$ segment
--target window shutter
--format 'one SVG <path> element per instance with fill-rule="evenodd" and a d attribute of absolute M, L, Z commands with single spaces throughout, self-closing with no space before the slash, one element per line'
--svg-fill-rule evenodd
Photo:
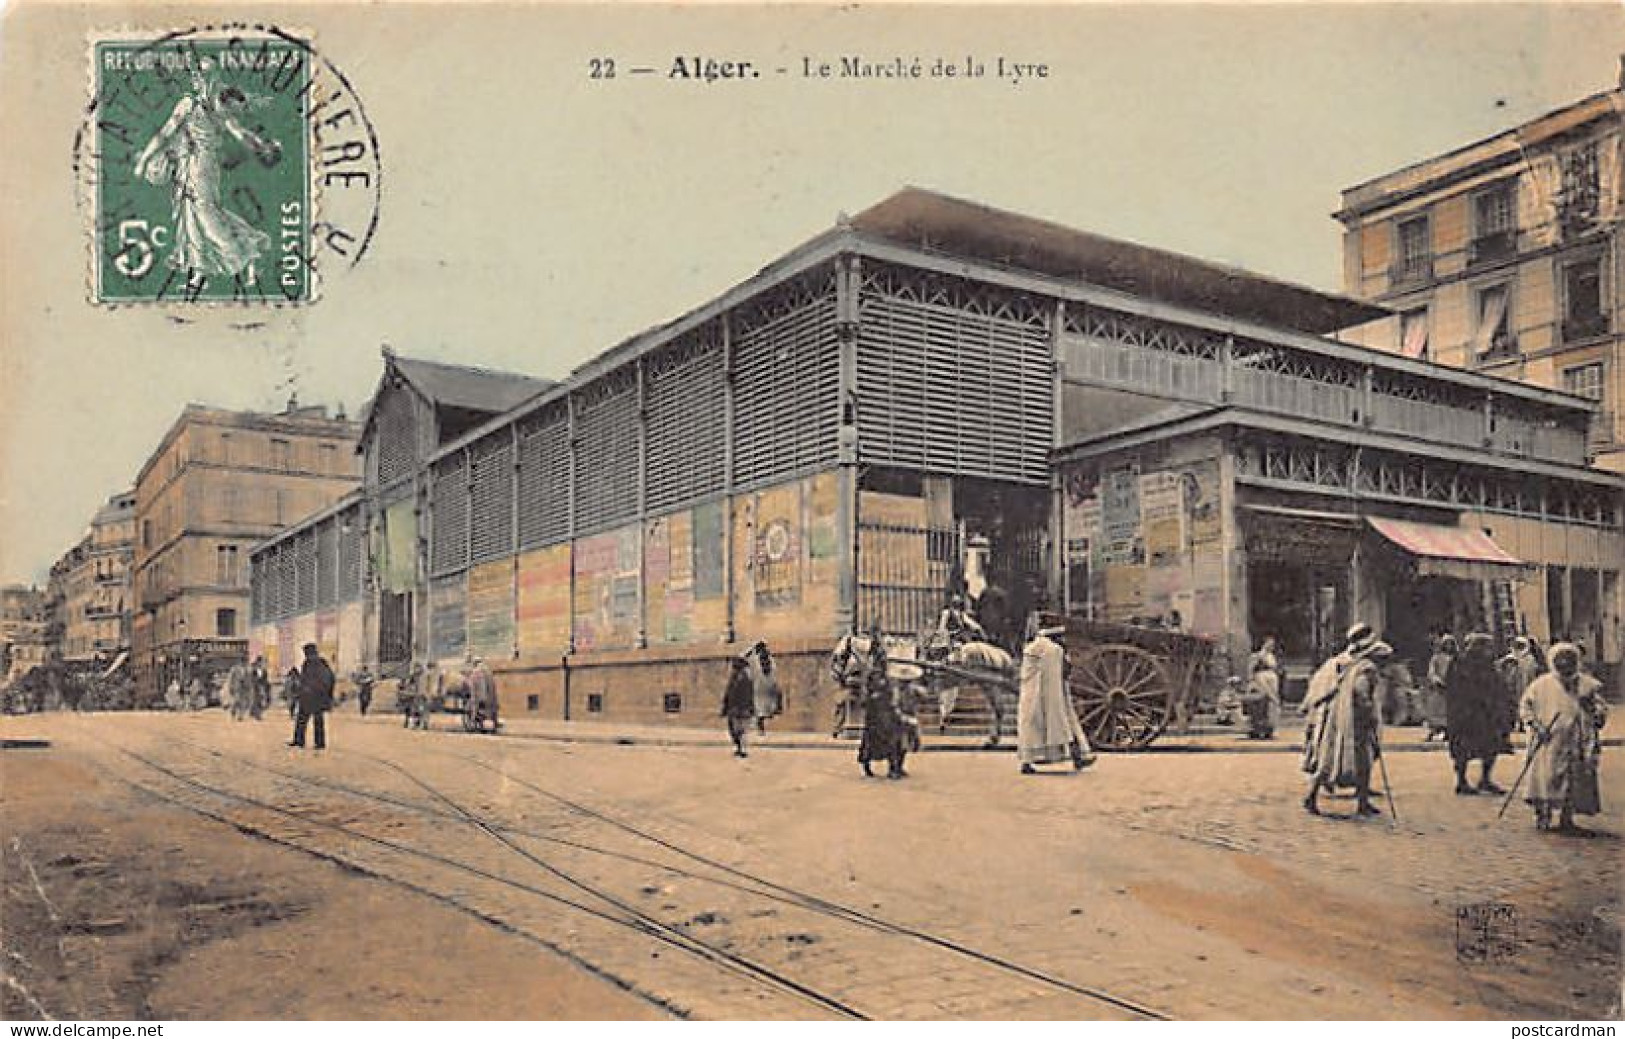
<path fill-rule="evenodd" d="M 652 513 L 722 491 L 724 482 L 725 432 L 724 420 L 725 388 L 722 347 L 714 326 L 650 357 L 646 365 L 647 435 L 647 507 Z"/>
<path fill-rule="evenodd" d="M 465 454 L 459 451 L 436 463 L 433 474 L 431 568 L 435 576 L 460 570 L 467 566 L 469 549 L 469 489 Z"/>
<path fill-rule="evenodd" d="M 504 426 L 470 447 L 472 467 L 472 507 L 471 558 L 476 563 L 496 560 L 513 555 L 514 534 L 513 511 L 512 433 L 510 428 Z"/>
<path fill-rule="evenodd" d="M 569 427 L 566 407 L 562 401 L 523 421 L 520 429 L 519 516 L 519 542 L 522 550 L 563 542 L 569 531 Z"/>
<path fill-rule="evenodd" d="M 735 485 L 751 486 L 835 460 L 838 421 L 839 361 L 835 325 L 834 273 L 832 265 L 774 289 L 740 308 L 734 332 Z"/>

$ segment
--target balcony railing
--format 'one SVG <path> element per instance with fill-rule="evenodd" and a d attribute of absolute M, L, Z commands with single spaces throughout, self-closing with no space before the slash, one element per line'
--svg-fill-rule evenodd
<path fill-rule="evenodd" d="M 1488 365 L 1518 359 L 1521 355 L 1517 337 L 1509 334 L 1499 336 L 1492 341 L 1487 349 L 1478 355 L 1477 359 L 1480 364 Z"/>
<path fill-rule="evenodd" d="M 1492 262 L 1510 257 L 1516 252 L 1516 231 L 1510 229 L 1483 234 L 1471 242 L 1469 252 L 1469 265 L 1477 265 Z"/>

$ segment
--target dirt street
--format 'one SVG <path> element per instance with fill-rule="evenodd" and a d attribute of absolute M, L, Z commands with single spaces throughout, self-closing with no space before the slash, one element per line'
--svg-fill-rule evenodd
<path fill-rule="evenodd" d="M 1389 768 L 1402 822 L 1350 820 L 1351 800 L 1332 799 L 1326 819 L 1304 815 L 1295 755 L 1284 753 L 1146 753 L 1103 757 L 1092 770 L 1021 777 L 1008 753 L 918 754 L 905 781 L 863 780 L 848 750 L 763 748 L 741 762 L 716 746 L 623 746 L 408 732 L 389 719 L 336 718 L 327 752 L 290 750 L 282 723 L 233 723 L 215 711 L 195 715 L 43 716 L 4 720 L 7 739 L 49 739 L 50 747 L 0 751 L 5 1015 L 110 1018 L 545 1018 L 690 1016 L 708 1018 L 1618 1018 L 1624 762 L 1618 749 L 1604 753 L 1604 816 L 1589 819 L 1591 839 L 1536 833 L 1521 803 L 1497 823 L 1498 798 L 1455 798 L 1444 754 L 1390 753 Z"/>

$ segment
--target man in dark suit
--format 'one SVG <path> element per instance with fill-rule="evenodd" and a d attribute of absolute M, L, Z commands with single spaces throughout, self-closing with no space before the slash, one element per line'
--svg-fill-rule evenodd
<path fill-rule="evenodd" d="M 316 644 L 310 643 L 303 646 L 304 662 L 298 673 L 297 710 L 293 737 L 288 746 L 301 748 L 305 746 L 306 722 L 314 718 L 315 749 L 325 749 L 325 713 L 332 708 L 335 678 L 330 666 L 320 655 Z"/>

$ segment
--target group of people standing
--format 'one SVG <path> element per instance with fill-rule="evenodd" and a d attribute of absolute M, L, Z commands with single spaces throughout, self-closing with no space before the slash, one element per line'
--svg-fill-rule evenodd
<path fill-rule="evenodd" d="M 1458 654 L 1454 636 L 1440 637 L 1428 669 L 1429 690 L 1442 704 L 1429 709 L 1429 739 L 1439 726 L 1434 716 L 1441 712 L 1459 796 L 1508 794 L 1492 775 L 1498 757 L 1514 753 L 1511 736 L 1520 726 L 1530 733 L 1524 764 L 1525 801 L 1532 807 L 1538 829 L 1550 829 L 1555 814 L 1560 829 L 1574 829 L 1574 816 L 1600 812 L 1597 771 L 1606 708 L 1600 695 L 1601 684 L 1583 670 L 1581 650 L 1570 642 L 1552 646 L 1549 671 L 1531 640 L 1519 636 L 1508 653 L 1497 659 L 1490 635 L 1474 632 L 1463 640 Z M 1363 623 L 1349 629 L 1343 649 L 1323 663 L 1311 678 L 1302 708 L 1307 717 L 1303 768 L 1310 778 L 1304 808 L 1319 815 L 1319 794 L 1340 787 L 1353 787 L 1359 814 L 1381 814 L 1372 801 L 1372 765 L 1381 761 L 1383 685 L 1395 679 L 1389 669 L 1393 650 Z M 1476 781 L 1468 777 L 1473 762 L 1479 763 Z"/>
<path fill-rule="evenodd" d="M 887 778 L 904 778 L 906 756 L 921 747 L 918 707 L 923 671 L 912 659 L 891 657 L 886 637 L 876 621 L 866 633 L 845 635 L 837 644 L 830 659 L 830 673 L 846 694 L 837 705 L 835 736 L 840 734 L 861 712 L 863 724 L 857 759 L 866 777 L 874 775 L 872 764 L 883 760 L 888 764 Z M 1026 641 L 1020 658 L 1017 715 L 1017 758 L 1022 774 L 1034 774 L 1040 765 L 1069 762 L 1079 771 L 1096 760 L 1075 710 L 1066 683 L 1065 625 L 1037 613 L 1029 617 Z M 951 648 L 986 633 L 956 596 L 943 613 L 938 632 Z"/>

